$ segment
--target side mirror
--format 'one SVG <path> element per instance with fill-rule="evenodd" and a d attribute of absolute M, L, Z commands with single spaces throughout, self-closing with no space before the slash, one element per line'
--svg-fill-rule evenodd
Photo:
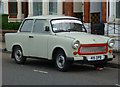
<path fill-rule="evenodd" d="M 50 31 L 50 30 L 49 26 L 45 26 L 45 31 Z"/>

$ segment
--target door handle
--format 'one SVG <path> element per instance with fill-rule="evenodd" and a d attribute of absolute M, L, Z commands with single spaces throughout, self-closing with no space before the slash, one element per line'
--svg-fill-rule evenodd
<path fill-rule="evenodd" d="M 34 36 L 29 36 L 29 38 L 34 38 Z"/>

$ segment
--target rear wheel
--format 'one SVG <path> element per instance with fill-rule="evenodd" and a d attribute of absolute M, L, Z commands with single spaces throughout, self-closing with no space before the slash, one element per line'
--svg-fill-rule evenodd
<path fill-rule="evenodd" d="M 58 51 L 57 52 L 54 59 L 55 64 L 56 68 L 60 71 L 67 71 L 70 65 L 70 63 L 66 60 L 66 56 L 64 52 L 65 51 L 60 50 Z"/>
<path fill-rule="evenodd" d="M 16 62 L 16 63 L 20 64 L 24 64 L 26 60 L 26 57 L 23 56 L 23 53 L 20 47 L 18 46 L 16 46 L 13 51 L 13 55 Z"/>

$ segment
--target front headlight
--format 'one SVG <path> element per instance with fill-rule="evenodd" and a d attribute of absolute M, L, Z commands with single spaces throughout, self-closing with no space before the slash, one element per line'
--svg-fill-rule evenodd
<path fill-rule="evenodd" d="M 114 45 L 115 44 L 115 40 L 111 38 L 111 39 L 108 40 L 108 44 L 111 49 Z"/>
<path fill-rule="evenodd" d="M 79 40 L 75 40 L 72 45 L 72 46 L 74 49 L 78 49 L 80 45 L 80 44 Z"/>

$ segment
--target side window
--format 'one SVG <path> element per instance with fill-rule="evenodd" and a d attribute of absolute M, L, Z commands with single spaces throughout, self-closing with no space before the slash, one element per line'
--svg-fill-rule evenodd
<path fill-rule="evenodd" d="M 33 25 L 33 20 L 25 20 L 25 21 L 22 26 L 20 31 L 23 32 L 31 32 Z"/>
<path fill-rule="evenodd" d="M 45 28 L 45 24 L 46 20 L 36 20 L 34 24 L 34 27 L 33 32 L 36 33 L 45 33 L 44 28 Z"/>

